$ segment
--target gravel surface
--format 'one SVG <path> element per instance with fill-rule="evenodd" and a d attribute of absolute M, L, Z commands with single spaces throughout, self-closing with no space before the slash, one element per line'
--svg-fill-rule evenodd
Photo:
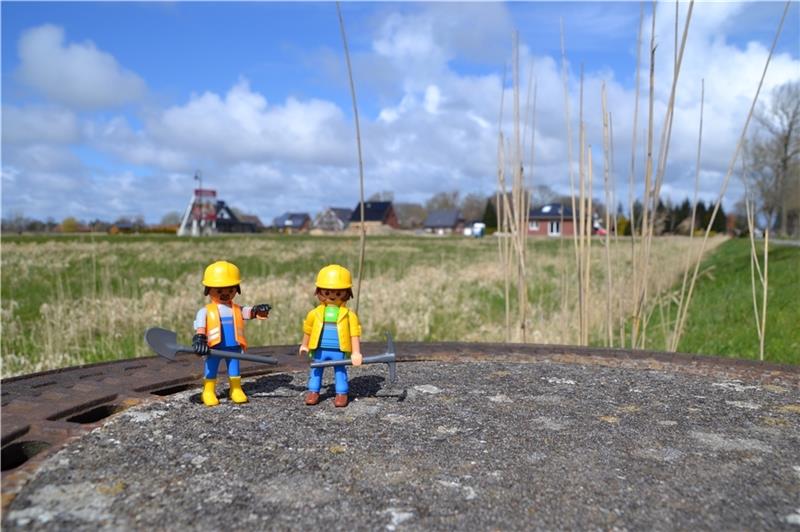
<path fill-rule="evenodd" d="M 399 383 L 387 386 L 384 365 L 350 369 L 352 402 L 346 409 L 335 409 L 331 388 L 317 407 L 303 405 L 306 373 L 276 374 L 244 381 L 251 403 L 237 406 L 225 399 L 215 409 L 201 405 L 197 389 L 130 409 L 67 446 L 44 464 L 8 508 L 2 523 L 5 530 L 181 530 L 185 529 L 428 530 L 630 529 L 800 530 L 800 389 L 676 373 L 539 361 L 534 363 L 477 362 L 453 364 L 426 362 L 399 364 Z"/>

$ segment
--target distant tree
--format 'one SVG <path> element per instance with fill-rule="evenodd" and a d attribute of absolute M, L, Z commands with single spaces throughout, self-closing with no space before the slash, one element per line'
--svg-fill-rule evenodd
<path fill-rule="evenodd" d="M 111 226 L 111 224 L 107 222 L 103 221 L 99 219 L 95 219 L 88 224 L 91 231 L 96 232 L 107 232 Z"/>
<path fill-rule="evenodd" d="M 753 134 L 745 154 L 745 178 L 755 198 L 759 211 L 767 220 L 768 227 L 773 227 L 781 234 L 797 233 L 798 227 L 790 227 L 790 221 L 800 216 L 800 82 L 794 81 L 778 87 L 773 91 L 769 108 L 760 107 L 756 115 L 756 119 L 761 128 Z"/>
<path fill-rule="evenodd" d="M 692 207 L 688 196 L 677 208 L 676 218 L 679 224 L 688 218 L 690 220 L 692 212 Z"/>
<path fill-rule="evenodd" d="M 164 215 L 161 220 L 160 225 L 176 225 L 180 224 L 181 220 L 181 214 L 175 211 L 171 211 Z"/>
<path fill-rule="evenodd" d="M 67 217 L 62 221 L 61 226 L 61 231 L 64 233 L 73 233 L 78 231 L 80 227 L 80 224 L 76 218 L 72 217 Z"/>
<path fill-rule="evenodd" d="M 423 226 L 427 214 L 424 207 L 417 203 L 394 203 L 394 209 L 401 227 L 407 229 L 415 229 Z"/>
<path fill-rule="evenodd" d="M 487 198 L 480 194 L 472 193 L 463 198 L 460 205 L 460 212 L 463 219 L 468 222 L 473 221 L 480 220 L 483 215 Z"/>
<path fill-rule="evenodd" d="M 721 203 L 719 209 L 715 218 L 712 226 L 712 230 L 719 234 L 725 234 L 727 230 L 727 216 Z M 710 212 L 709 214 L 709 220 L 710 218 Z"/>
<path fill-rule="evenodd" d="M 532 188 L 531 193 L 532 198 L 531 200 L 532 206 L 542 206 L 557 201 L 559 197 L 557 193 L 553 189 L 546 185 L 537 185 Z"/>
<path fill-rule="evenodd" d="M 48 229 L 45 223 L 39 220 L 33 219 L 27 219 L 25 225 L 24 230 L 29 232 L 38 233 L 44 232 Z"/>
<path fill-rule="evenodd" d="M 705 229 L 708 225 L 710 218 L 710 213 L 706 207 L 705 203 L 701 200 L 697 202 L 696 213 L 696 222 L 695 229 Z"/>
<path fill-rule="evenodd" d="M 631 231 L 635 229 L 637 234 L 641 234 L 641 227 L 643 212 L 643 205 L 638 199 L 634 201 L 633 210 L 631 222 L 629 225 L 628 233 L 625 235 L 631 235 Z"/>
<path fill-rule="evenodd" d="M 459 199 L 460 193 L 456 190 L 448 192 L 441 192 L 437 193 L 427 200 L 425 204 L 426 211 L 429 213 L 439 210 L 448 210 L 457 209 L 459 205 Z"/>
<path fill-rule="evenodd" d="M 486 226 L 487 231 L 490 230 L 497 230 L 498 224 L 497 213 L 492 197 L 486 202 L 486 206 L 483 214 L 482 221 Z"/>
<path fill-rule="evenodd" d="M 653 231 L 654 235 L 662 235 L 668 230 L 669 222 L 669 209 L 660 198 L 655 211 L 653 222 Z"/>
<path fill-rule="evenodd" d="M 630 235 L 630 223 L 628 219 L 623 214 L 619 213 L 617 216 L 617 228 L 618 234 L 623 235 Z"/>
<path fill-rule="evenodd" d="M 2 219 L 2 232 L 13 232 L 20 233 L 24 231 L 30 220 L 25 217 L 21 211 L 14 212 L 11 217 Z"/>

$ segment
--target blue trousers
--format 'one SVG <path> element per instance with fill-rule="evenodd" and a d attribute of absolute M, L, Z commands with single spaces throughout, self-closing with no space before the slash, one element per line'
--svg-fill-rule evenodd
<path fill-rule="evenodd" d="M 206 358 L 205 362 L 204 379 L 216 379 L 219 365 L 223 357 L 209 355 Z M 238 359 L 226 358 L 227 373 L 229 377 L 236 377 L 240 376 L 240 362 Z M 225 347 L 215 346 L 215 349 L 237 353 L 241 353 L 242 351 L 240 346 Z"/>
<path fill-rule="evenodd" d="M 349 389 L 348 379 L 346 366 L 334 366 L 335 384 L 335 394 L 347 394 Z M 345 355 L 341 350 L 319 348 L 313 351 L 313 362 L 326 361 L 336 361 L 345 359 Z M 325 368 L 311 368 L 308 381 L 308 390 L 312 392 L 319 392 L 321 388 L 322 379 Z"/>

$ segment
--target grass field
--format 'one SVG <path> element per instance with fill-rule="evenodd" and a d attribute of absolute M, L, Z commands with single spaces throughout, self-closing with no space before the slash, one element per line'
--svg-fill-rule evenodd
<path fill-rule="evenodd" d="M 692 305 L 689 311 L 686 331 L 678 347 L 678 351 L 705 354 L 723 354 L 740 358 L 759 359 L 759 346 L 752 297 L 750 270 L 750 244 L 748 239 L 728 240 L 701 264 L 701 270 L 708 272 L 699 279 Z M 800 364 L 800 248 L 772 244 L 769 250 L 769 278 L 765 349 L 765 359 L 772 362 Z M 664 338 L 659 313 L 654 313 L 654 318 L 650 325 L 650 343 L 655 348 L 663 348 Z M 763 242 L 757 244 L 759 261 L 763 265 Z M 758 303 L 762 302 L 758 291 Z"/>
<path fill-rule="evenodd" d="M 268 302 L 274 306 L 269 321 L 249 322 L 246 334 L 251 345 L 298 344 L 301 337 L 300 321 L 315 303 L 313 294 L 316 271 L 325 264 L 337 262 L 357 271 L 358 239 L 351 237 L 269 236 L 230 236 L 183 240 L 172 236 L 36 236 L 4 237 L 2 244 L 2 357 L 3 377 L 84 363 L 150 355 L 141 337 L 146 327 L 159 326 L 178 331 L 181 342 L 190 343 L 194 313 L 206 302 L 200 281 L 204 267 L 213 260 L 226 259 L 238 264 L 243 274 L 241 304 Z M 364 340 L 380 340 L 387 329 L 399 340 L 445 341 L 501 341 L 505 340 L 504 283 L 498 260 L 497 238 L 474 239 L 391 236 L 369 238 L 359 314 L 364 328 Z M 528 291 L 530 306 L 526 342 L 571 344 L 577 342 L 577 288 L 574 281 L 575 258 L 571 240 L 529 240 Z M 684 238 L 664 238 L 655 240 L 649 294 L 667 293 L 679 281 L 689 240 Z M 615 329 L 622 328 L 632 306 L 632 297 L 626 289 L 630 278 L 630 242 L 621 239 L 618 246 L 612 246 Z M 605 251 L 601 243 L 594 241 L 590 322 L 594 344 L 604 344 L 606 297 Z M 692 314 L 682 350 L 700 350 L 707 353 L 750 356 L 743 346 L 757 343 L 754 330 L 734 342 L 695 339 L 707 329 L 694 323 Z M 748 261 L 744 256 L 742 288 L 744 302 L 750 302 Z M 743 319 L 752 318 L 752 312 L 729 326 L 744 329 Z M 767 335 L 776 333 L 780 325 L 768 322 Z M 775 308 L 770 321 L 788 311 Z M 703 304 L 705 288 L 700 288 L 697 301 Z M 724 239 L 710 241 L 710 249 L 722 243 Z M 797 291 L 796 284 L 786 289 L 787 295 Z M 797 256 L 786 256 L 788 267 Z M 701 287 L 714 281 L 704 277 Z M 522 340 L 515 332 L 511 340 Z"/>

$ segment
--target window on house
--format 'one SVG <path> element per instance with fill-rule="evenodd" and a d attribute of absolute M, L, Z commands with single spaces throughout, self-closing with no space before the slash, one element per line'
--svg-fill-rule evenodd
<path fill-rule="evenodd" d="M 538 231 L 539 229 L 539 225 L 538 221 L 530 221 L 529 224 L 529 230 L 534 231 Z"/>
<path fill-rule="evenodd" d="M 548 225 L 548 235 L 552 236 L 556 236 L 560 235 L 560 221 L 550 221 Z"/>

